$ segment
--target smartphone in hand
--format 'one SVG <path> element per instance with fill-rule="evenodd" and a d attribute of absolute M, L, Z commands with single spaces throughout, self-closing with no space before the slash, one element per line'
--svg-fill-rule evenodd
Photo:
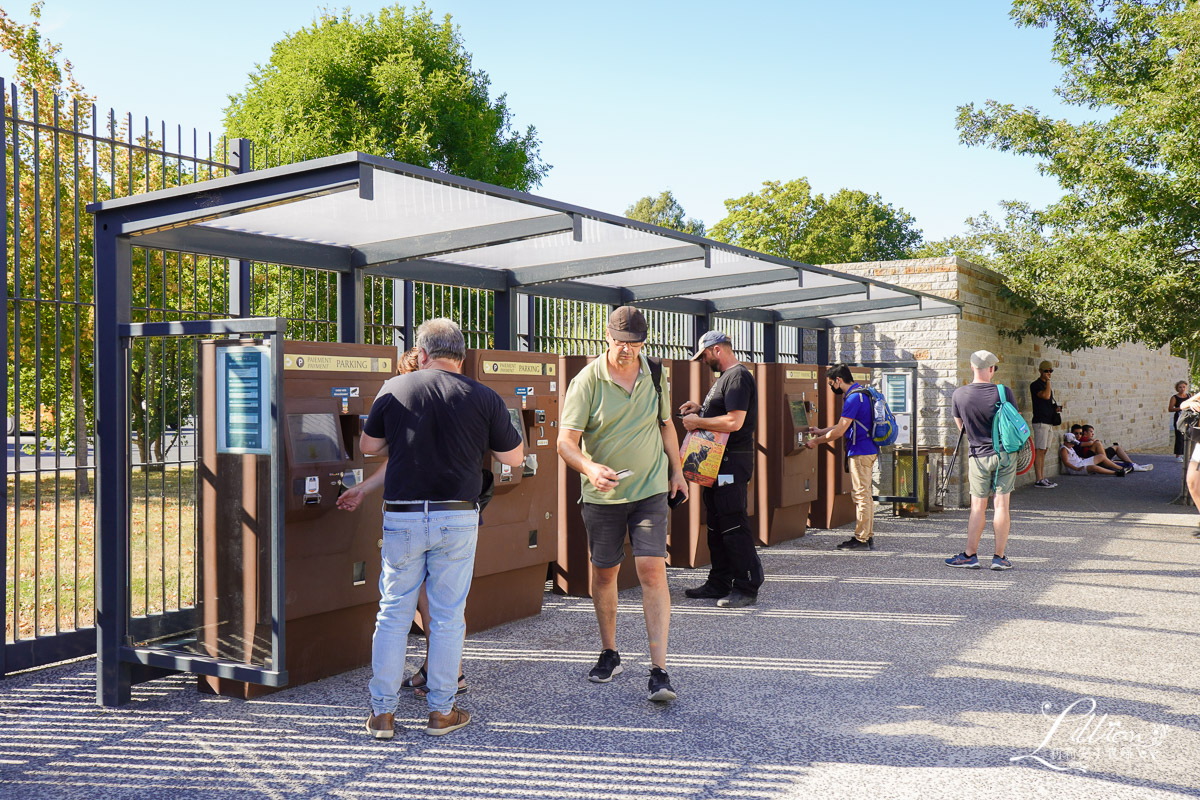
<path fill-rule="evenodd" d="M 632 470 L 627 469 L 623 469 L 616 472 L 616 480 L 619 481 L 632 476 L 634 474 Z"/>

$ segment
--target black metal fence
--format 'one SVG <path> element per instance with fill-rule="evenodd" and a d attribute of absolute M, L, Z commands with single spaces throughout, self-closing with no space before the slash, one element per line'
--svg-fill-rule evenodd
<path fill-rule="evenodd" d="M 0 675 L 94 651 L 95 580 L 93 439 L 95 382 L 106 378 L 93 373 L 94 284 L 92 219 L 86 204 L 226 176 L 251 163 L 261 167 L 282 163 L 280 152 L 255 153 L 249 143 L 142 123 L 56 96 L 44 97 L 0 80 L 5 103 L 0 178 L 5 190 L 5 294 L 0 305 L 8 431 L 3 491 L 6 511 L 0 616 L 5 620 L 5 644 L 0 650 Z M 196 597 L 197 472 L 194 433 L 197 339 L 144 337 L 133 340 L 127 353 L 130 382 L 130 609 L 134 616 L 149 617 L 191 607 Z M 191 253 L 134 249 L 132 322 L 189 321 L 244 315 L 287 318 L 289 339 L 332 342 L 338 338 L 338 281 L 335 273 L 275 264 L 235 262 Z M 494 297 L 491 291 L 368 276 L 364 290 L 364 342 L 409 346 L 413 329 L 425 319 L 447 315 L 460 323 L 470 348 L 494 348 Z M 530 297 L 520 304 L 517 325 L 520 348 L 569 355 L 602 353 L 608 305 L 541 297 Z M 648 354 L 666 358 L 688 358 L 695 344 L 697 319 L 685 314 L 651 310 Z M 763 325 L 715 318 L 711 324 L 730 333 L 741 359 L 761 361 L 767 346 Z M 780 328 L 779 360 L 802 361 L 804 346 L 797 331 Z"/>

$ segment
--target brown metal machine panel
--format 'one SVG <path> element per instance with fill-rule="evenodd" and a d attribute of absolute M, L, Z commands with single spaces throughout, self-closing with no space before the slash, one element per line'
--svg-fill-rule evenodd
<path fill-rule="evenodd" d="M 358 443 L 362 421 L 384 381 L 394 373 L 396 349 L 389 346 L 283 342 L 283 396 L 280 400 L 285 443 L 283 489 L 285 495 L 284 544 L 286 659 L 290 685 L 298 685 L 369 664 L 371 631 L 378 604 L 382 515 L 380 498 L 371 498 L 351 514 L 334 508 L 344 474 L 351 473 L 360 481 L 384 463 L 386 459 L 363 457 Z M 202 616 L 209 650 L 229 650 L 230 642 L 245 641 L 246 658 L 269 649 L 270 602 L 268 588 L 269 464 L 266 457 L 215 453 L 215 391 L 202 391 L 200 431 L 204 487 L 201 512 L 202 536 Z M 245 697 L 268 693 L 268 688 L 234 681 L 200 679 L 204 690 Z M 215 346 L 238 342 L 205 342 L 201 354 L 201 387 L 213 387 Z M 303 431 L 315 419 L 323 437 L 306 437 Z M 240 588 L 228 584 L 240 579 Z"/>
<path fill-rule="evenodd" d="M 707 532 L 701 486 L 690 483 L 688 501 L 671 510 L 669 517 L 668 550 L 667 565 L 674 567 L 694 568 L 708 565 L 711 561 L 707 538 Z M 673 412 L 688 400 L 701 404 L 714 380 L 714 373 L 701 363 L 687 360 L 664 360 L 664 377 L 669 387 L 669 401 Z M 681 443 L 686 433 L 678 418 L 673 418 Z"/>
<path fill-rule="evenodd" d="M 488 455 L 486 467 L 494 472 L 494 496 L 484 512 L 477 547 L 472 587 L 467 604 L 467 632 L 473 632 L 540 613 L 549 563 L 555 560 L 559 547 L 558 525 L 559 463 L 556 447 L 560 402 L 560 375 L 557 355 L 510 351 L 470 350 L 464 363 L 463 373 L 497 391 L 520 424 L 526 445 L 527 466 L 506 470 Z M 530 455 L 536 460 L 536 472 L 531 467 Z"/>
<path fill-rule="evenodd" d="M 758 511 L 753 520 L 759 543 L 769 545 L 803 536 L 806 530 L 809 504 L 816 495 L 816 458 L 813 452 L 803 447 L 803 439 L 794 424 L 790 402 L 811 403 L 816 401 L 816 368 L 808 365 L 772 364 L 755 364 L 755 371 L 758 387 L 757 453 L 754 490 Z"/>
<path fill-rule="evenodd" d="M 580 501 L 581 494 L 580 475 L 559 459 L 557 516 L 558 554 L 551 572 L 555 592 L 589 598 L 592 594 L 590 564 L 586 530 L 582 517 Z M 561 381 L 558 386 L 560 404 L 564 400 L 569 382 L 596 356 L 559 356 L 558 362 Z M 618 574 L 618 591 L 630 588 L 639 584 L 630 545 L 626 540 L 625 556 Z"/>
<path fill-rule="evenodd" d="M 819 496 L 812 506 L 809 523 L 815 528 L 832 529 L 855 523 L 856 516 L 851 491 L 850 475 L 845 471 L 845 440 L 843 436 L 832 445 L 819 447 L 818 470 Z M 828 427 L 837 423 L 841 416 L 844 397 L 833 393 L 826 384 L 827 367 L 818 367 L 818 378 L 822 394 L 822 400 L 819 427 Z M 855 381 L 865 383 L 870 381 L 871 373 L 869 369 L 852 367 L 851 371 Z"/>

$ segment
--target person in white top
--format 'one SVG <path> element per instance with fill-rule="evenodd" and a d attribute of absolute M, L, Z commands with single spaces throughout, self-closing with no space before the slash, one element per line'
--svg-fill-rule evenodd
<path fill-rule="evenodd" d="M 1060 462 L 1065 473 L 1073 475 L 1099 474 L 1123 477 L 1130 471 L 1112 462 L 1103 453 L 1083 458 L 1074 449 L 1079 440 L 1071 433 L 1065 433 L 1059 452 Z"/>

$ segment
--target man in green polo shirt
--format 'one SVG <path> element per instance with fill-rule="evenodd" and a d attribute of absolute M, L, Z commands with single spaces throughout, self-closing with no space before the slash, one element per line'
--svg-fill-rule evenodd
<path fill-rule="evenodd" d="M 667 496 L 688 493 L 680 462 L 678 435 L 670 420 L 669 397 L 656 389 L 647 358 L 641 353 L 649 328 L 642 312 L 625 305 L 610 314 L 606 338 L 608 348 L 604 356 L 589 363 L 570 383 L 561 413 L 557 450 L 568 466 L 581 473 L 583 512 L 591 559 L 592 590 L 603 650 L 588 680 L 605 684 L 622 671 L 616 644 L 617 575 L 624 556 L 624 539 L 628 532 L 643 593 L 643 607 L 651 657 L 649 700 L 663 703 L 677 698 L 665 671 L 670 610 L 665 564 L 668 510 Z"/>

